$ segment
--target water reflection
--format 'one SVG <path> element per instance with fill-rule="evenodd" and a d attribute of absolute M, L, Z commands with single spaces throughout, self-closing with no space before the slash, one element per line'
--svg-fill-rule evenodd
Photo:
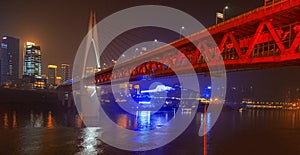
<path fill-rule="evenodd" d="M 13 120 L 12 127 L 15 128 L 17 127 L 17 123 L 16 112 L 14 110 L 13 115 Z"/>
<path fill-rule="evenodd" d="M 78 128 L 82 128 L 83 127 L 82 114 L 79 114 L 75 116 L 75 120 L 77 120 L 76 123 L 76 127 Z"/>
<path fill-rule="evenodd" d="M 9 127 L 8 120 L 8 114 L 6 113 L 4 113 L 3 121 L 4 123 L 4 128 L 8 128 Z"/>
<path fill-rule="evenodd" d="M 33 114 L 33 113 L 32 111 L 30 115 L 31 119 L 30 117 L 31 123 L 31 127 L 39 128 L 43 126 L 44 121 L 43 120 L 43 113 L 37 114 Z"/>
<path fill-rule="evenodd" d="M 202 119 L 201 123 L 203 123 L 204 134 L 203 137 L 203 154 L 206 155 L 207 155 L 207 128 L 211 127 L 210 126 L 210 117 L 207 116 L 211 116 L 209 115 L 211 114 L 206 112 L 206 108 L 204 108 L 204 112 L 205 113 L 201 114 L 201 121 Z"/>
<path fill-rule="evenodd" d="M 121 114 L 118 119 L 117 122 L 118 125 L 124 128 L 125 128 L 129 127 L 127 125 L 129 118 L 128 120 L 128 115 L 124 114 Z"/>
<path fill-rule="evenodd" d="M 300 111 L 276 110 L 246 110 L 241 113 L 236 111 L 231 111 L 222 113 L 218 122 L 204 137 L 198 137 L 198 130 L 201 123 L 205 123 L 205 128 L 210 128 L 210 124 L 211 114 L 197 113 L 195 118 L 189 129 L 178 139 L 164 147 L 158 149 L 152 152 L 146 152 L 146 154 L 224 154 L 237 153 L 236 149 L 241 150 L 247 147 L 258 147 L 259 149 L 253 150 L 255 154 L 259 154 L 262 147 L 278 148 L 274 146 L 281 146 L 289 150 L 297 150 L 300 128 Z M 123 150 L 122 152 L 101 142 L 100 137 L 102 133 L 100 128 L 85 128 L 80 114 L 67 113 L 67 118 L 64 113 L 60 113 L 55 111 L 33 111 L 23 112 L 11 110 L 13 111 L 2 111 L 0 114 L 0 138 L 6 140 L 0 141 L 0 154 L 59 154 L 63 153 L 70 154 L 124 154 Z M 146 133 L 153 129 L 163 127 L 169 120 L 173 118 L 173 112 L 163 112 L 155 113 L 151 111 L 138 111 L 135 116 L 122 113 L 115 114 L 115 122 L 121 127 Z M 145 135 L 131 139 L 137 142 L 142 146 L 152 138 Z M 116 132 L 114 138 L 122 140 L 122 136 L 127 136 Z M 166 134 L 162 132 L 157 132 L 163 139 Z M 182 112 L 185 117 L 190 117 L 190 113 Z M 125 152 L 127 154 L 134 154 L 131 152 Z M 171 128 L 165 131 L 172 131 Z M 2 153 L 3 147 L 6 150 Z M 286 153 L 291 155 L 291 151 Z M 59 150 L 65 150 L 61 153 Z M 292 142 L 286 144 L 284 142 Z"/>
<path fill-rule="evenodd" d="M 77 154 L 79 155 L 84 154 L 90 155 L 91 154 L 99 154 L 103 152 L 103 151 L 100 146 L 101 144 L 101 142 L 99 138 L 100 134 L 100 128 L 98 127 L 89 127 L 82 129 L 82 134 L 80 138 L 79 138 L 81 141 L 80 145 L 79 143 L 80 150 Z"/>
<path fill-rule="evenodd" d="M 53 113 L 52 111 L 39 112 L 29 111 L 31 112 L 11 111 L 7 111 L 9 112 L 0 113 L 0 118 L 2 118 L 0 121 L 0 128 L 8 129 L 13 128 L 43 128 L 52 129 L 57 127 L 60 126 L 60 127 L 67 126 L 73 127 L 80 128 L 84 127 L 84 124 L 81 118 L 81 115 L 76 113 L 72 113 L 64 114 L 66 113 L 57 112 Z"/>
<path fill-rule="evenodd" d="M 150 119 L 151 115 L 150 111 L 138 111 L 137 114 L 136 113 L 138 128 L 137 126 L 136 130 L 141 131 L 146 131 L 150 129 L 151 129 L 151 124 Z M 155 123 L 154 121 L 153 123 Z"/>
<path fill-rule="evenodd" d="M 51 128 L 50 129 L 54 127 L 53 124 L 53 120 L 51 111 L 49 111 L 48 114 L 47 123 L 48 121 L 47 125 L 47 128 Z"/>
<path fill-rule="evenodd" d="M 115 121 L 120 127 L 132 130 L 139 131 L 149 131 L 157 128 L 161 128 L 163 126 L 170 120 L 173 118 L 174 113 L 169 111 L 160 112 L 146 111 L 136 111 L 136 114 L 134 115 L 127 113 L 114 114 L 114 116 L 110 116 L 112 120 L 116 119 Z M 185 115 L 189 115 L 187 114 L 182 114 Z"/>
<path fill-rule="evenodd" d="M 298 110 L 246 110 L 248 111 L 244 111 L 242 115 L 240 115 L 239 120 L 242 122 L 251 122 L 251 128 L 259 128 L 257 127 L 262 126 L 269 125 L 278 128 L 299 128 L 300 126 L 299 121 L 300 123 L 300 111 Z M 235 123 L 236 126 L 240 125 Z"/>

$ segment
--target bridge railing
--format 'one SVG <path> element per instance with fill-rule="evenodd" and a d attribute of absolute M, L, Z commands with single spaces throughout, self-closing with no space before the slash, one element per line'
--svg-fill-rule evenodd
<path fill-rule="evenodd" d="M 263 18 L 275 13 L 275 12 L 279 12 L 290 8 L 295 6 L 299 6 L 300 2 L 300 0 L 281 0 L 281 1 L 268 6 L 262 6 L 253 10 L 247 12 L 240 15 L 224 21 L 224 22 L 219 23 L 208 28 L 211 34 L 217 33 L 221 31 L 225 30 L 233 26 L 237 26 L 237 24 L 235 23 L 241 24 L 249 22 L 258 18 Z M 222 27 L 222 29 L 219 28 Z M 195 34 L 193 35 L 198 35 L 196 34 Z"/>

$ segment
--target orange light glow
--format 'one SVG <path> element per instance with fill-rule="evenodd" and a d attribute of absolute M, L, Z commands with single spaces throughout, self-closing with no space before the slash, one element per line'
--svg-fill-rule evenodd
<path fill-rule="evenodd" d="M 47 118 L 48 123 L 47 124 L 47 128 L 53 128 L 53 121 L 52 114 L 50 111 L 48 114 L 48 120 Z"/>
<path fill-rule="evenodd" d="M 82 118 L 82 114 L 81 112 L 78 116 L 77 114 L 77 126 L 78 128 L 82 128 L 83 124 Z"/>
<path fill-rule="evenodd" d="M 48 68 L 52 69 L 56 69 L 58 67 L 55 65 L 48 65 Z"/>
<path fill-rule="evenodd" d="M 8 115 L 9 114 L 5 113 L 3 119 L 4 119 L 3 123 L 4 121 L 4 128 L 8 128 L 9 127 L 8 120 Z"/>
<path fill-rule="evenodd" d="M 26 45 L 29 46 L 35 46 L 35 43 L 31 42 L 26 42 Z"/>
<path fill-rule="evenodd" d="M 127 115 L 121 115 L 118 119 L 117 124 L 122 127 L 125 128 L 127 128 L 127 121 L 125 120 L 128 120 Z"/>
<path fill-rule="evenodd" d="M 17 123 L 16 112 L 14 110 L 13 115 L 13 122 L 12 127 L 15 128 L 17 127 Z"/>

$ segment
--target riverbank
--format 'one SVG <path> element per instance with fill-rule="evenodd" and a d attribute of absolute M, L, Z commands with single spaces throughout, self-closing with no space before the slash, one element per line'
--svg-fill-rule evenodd
<path fill-rule="evenodd" d="M 7 89 L 0 89 L 0 103 L 1 109 L 54 109 L 59 108 L 57 92 L 54 90 L 27 90 Z"/>

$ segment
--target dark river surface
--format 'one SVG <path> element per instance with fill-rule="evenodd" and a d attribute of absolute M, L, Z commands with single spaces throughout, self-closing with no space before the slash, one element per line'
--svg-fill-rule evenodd
<path fill-rule="evenodd" d="M 67 111 L 45 109 L 39 111 L 35 109 L 31 110 L 7 108 L 0 108 L 0 155 L 15 154 L 100 154 L 111 155 L 124 154 L 129 155 L 133 154 L 154 155 L 164 154 L 173 155 L 191 155 L 212 154 L 221 155 L 226 154 L 230 155 L 237 154 L 265 155 L 270 154 L 281 154 L 285 155 L 290 154 L 300 154 L 300 111 L 294 110 L 248 110 L 240 112 L 233 110 L 224 110 L 221 114 L 217 122 L 210 132 L 204 137 L 198 137 L 198 131 L 203 113 L 197 113 L 187 130 L 169 144 L 154 150 L 142 152 L 134 152 L 124 151 L 110 146 L 102 142 L 98 137 L 99 128 L 85 128 L 80 118 L 75 112 Z M 117 124 L 123 127 L 129 127 L 133 124 L 138 128 L 142 129 L 158 125 L 156 120 L 167 121 L 172 112 L 163 112 L 153 115 L 148 111 L 142 111 L 144 119 L 133 118 L 122 113 L 116 115 Z M 189 116 L 189 112 L 182 112 L 181 115 Z"/>

